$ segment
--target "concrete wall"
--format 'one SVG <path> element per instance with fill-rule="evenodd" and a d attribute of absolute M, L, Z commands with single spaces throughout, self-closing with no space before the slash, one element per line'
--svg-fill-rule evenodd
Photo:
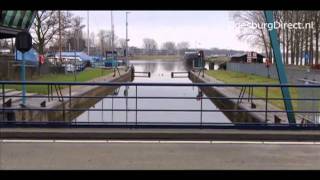
<path fill-rule="evenodd" d="M 262 122 L 262 120 L 260 120 L 249 112 L 223 112 L 233 123 L 250 122 L 256 123 L 257 122 Z M 235 100 L 225 99 L 209 99 L 215 104 L 216 108 L 228 110 L 227 109 L 241 110 L 242 108 L 241 106 L 237 104 Z M 204 93 L 209 97 L 228 97 L 221 90 L 213 87 L 209 87 L 211 88 L 201 88 Z M 208 83 L 204 79 L 200 77 L 195 73 L 191 71 L 189 77 L 192 82 L 197 83 Z"/>
<path fill-rule="evenodd" d="M 70 121 L 82 113 L 84 111 L 68 111 L 68 109 L 77 108 L 82 108 L 86 109 L 91 107 L 102 99 L 100 98 L 71 98 L 71 102 L 68 98 L 62 103 L 58 103 L 54 106 L 50 108 L 55 109 L 60 109 L 56 111 L 38 111 L 34 110 L 16 111 L 15 116 L 16 121 L 25 121 L 23 120 L 32 121 L 40 121 L 44 122 L 51 121 Z M 88 87 L 83 87 L 89 89 L 78 94 L 74 94 L 71 96 L 93 96 L 91 97 L 98 96 L 106 96 L 112 93 L 117 87 L 112 87 L 104 86 L 106 87 L 96 86 L 92 86 Z M 130 68 L 126 73 L 117 78 L 113 79 L 108 82 L 123 82 L 132 81 L 132 72 Z"/>

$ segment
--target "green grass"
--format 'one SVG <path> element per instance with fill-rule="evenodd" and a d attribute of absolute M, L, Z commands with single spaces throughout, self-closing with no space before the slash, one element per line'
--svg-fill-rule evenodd
<path fill-rule="evenodd" d="M 103 70 L 99 68 L 88 68 L 83 71 L 76 74 L 76 79 L 74 74 L 70 73 L 66 74 L 47 74 L 32 80 L 33 81 L 54 82 L 84 82 L 103 76 L 110 74 L 113 70 Z M 47 85 L 28 85 L 26 86 L 28 94 L 29 93 L 46 94 L 47 94 Z M 7 85 L 6 88 L 9 89 L 13 89 L 20 90 L 22 89 L 21 85 Z M 27 80 L 31 80 L 32 79 L 27 79 Z M 64 86 L 61 87 L 64 88 Z"/>
<path fill-rule="evenodd" d="M 208 75 L 226 83 L 243 84 L 279 84 L 278 80 L 277 80 L 255 75 L 243 73 L 229 71 L 217 70 L 211 70 L 206 72 Z M 282 96 L 280 88 L 269 88 L 268 98 L 282 98 Z M 254 88 L 253 93 L 254 97 L 265 98 L 266 94 L 266 89 L 264 88 Z M 269 102 L 274 105 L 282 109 L 284 109 L 284 105 L 282 100 L 271 100 L 267 102 Z M 298 97 L 296 88 L 291 88 L 289 89 L 291 97 L 292 98 L 296 98 Z M 292 101 L 293 104 L 293 108 L 296 109 L 297 107 L 297 103 L 296 101 Z"/>

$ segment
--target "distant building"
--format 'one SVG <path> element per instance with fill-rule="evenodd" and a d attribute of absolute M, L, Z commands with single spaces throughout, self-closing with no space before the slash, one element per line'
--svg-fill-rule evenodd
<path fill-rule="evenodd" d="M 3 48 L 5 49 L 0 49 L 0 54 L 10 54 L 11 52 L 11 50 L 7 48 Z"/>
<path fill-rule="evenodd" d="M 82 52 L 61 52 L 61 58 L 62 62 L 67 63 L 74 60 L 82 62 L 92 62 L 93 60 L 93 58 L 92 57 L 87 55 L 86 53 Z M 58 60 L 60 59 L 60 52 L 55 52 L 57 53 L 49 53 L 48 52 L 47 57 L 49 61 L 49 62 L 54 63 Z"/>
<path fill-rule="evenodd" d="M 239 54 L 231 56 L 231 62 L 248 63 L 263 63 L 264 56 L 258 53 L 254 52 L 246 52 L 248 53 Z"/>

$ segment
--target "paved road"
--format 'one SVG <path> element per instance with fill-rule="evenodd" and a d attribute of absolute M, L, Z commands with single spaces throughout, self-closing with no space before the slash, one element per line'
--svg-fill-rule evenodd
<path fill-rule="evenodd" d="M 320 169 L 320 144 L 309 145 L 257 144 L 224 144 L 220 143 L 214 144 L 176 143 L 130 143 L 76 142 L 68 143 L 66 142 L 0 142 L 0 169 L 309 169 Z"/>

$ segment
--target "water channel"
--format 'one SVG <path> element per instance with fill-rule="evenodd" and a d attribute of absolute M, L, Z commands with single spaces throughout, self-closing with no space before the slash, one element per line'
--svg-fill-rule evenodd
<path fill-rule="evenodd" d="M 230 120 L 221 112 L 194 112 L 187 111 L 181 112 L 167 112 L 141 111 L 136 113 L 135 111 L 85 111 L 72 121 L 75 122 L 144 122 L 159 122 L 188 123 L 200 123 L 201 121 L 204 123 L 230 123 Z M 179 78 L 171 78 L 171 72 L 183 71 L 187 71 L 182 61 L 163 61 L 159 60 L 155 61 L 140 61 L 131 61 L 130 63 L 134 65 L 135 71 L 151 72 L 151 77 L 135 77 L 133 82 L 145 82 L 192 83 L 186 75 L 181 74 Z M 201 101 L 196 99 L 138 99 L 137 105 L 139 109 L 196 109 L 200 110 L 201 106 Z M 198 87 L 148 87 L 145 86 L 137 88 L 138 97 L 154 96 L 159 97 L 196 97 L 199 91 Z M 104 98 L 89 109 L 100 109 L 136 109 L 136 98 Z M 205 110 L 213 110 L 218 108 L 208 99 L 203 99 L 202 104 L 202 108 Z M 126 97 L 125 89 L 129 87 L 121 86 L 115 96 L 120 97 Z M 136 90 L 134 86 L 128 88 L 128 96 L 136 97 Z"/>

